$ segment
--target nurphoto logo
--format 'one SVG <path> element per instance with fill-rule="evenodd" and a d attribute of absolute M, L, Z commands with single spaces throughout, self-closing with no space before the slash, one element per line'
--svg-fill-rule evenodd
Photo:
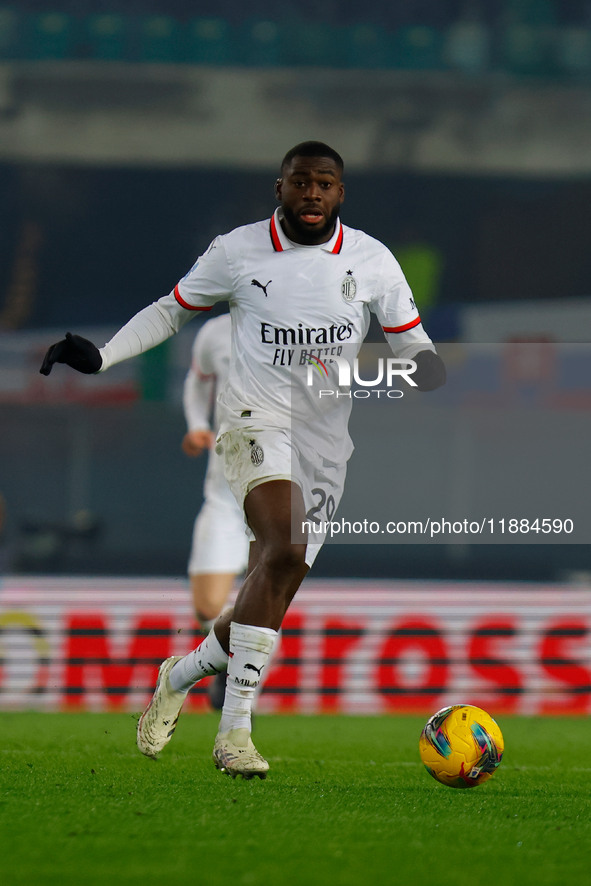
<path fill-rule="evenodd" d="M 306 382 L 308 387 L 315 387 L 318 383 L 318 375 L 323 383 L 330 381 L 330 376 L 328 364 L 336 364 L 336 386 L 332 388 L 319 388 L 318 397 L 344 397 L 360 399 L 367 399 L 373 395 L 379 398 L 382 394 L 391 399 L 399 399 L 404 396 L 404 392 L 393 386 L 402 379 L 412 387 L 417 387 L 412 375 L 417 367 L 416 362 L 410 358 L 378 357 L 374 378 L 361 378 L 358 357 L 351 363 L 343 356 L 333 355 L 325 362 L 312 354 L 308 354 L 307 377 Z M 358 387 L 352 391 L 351 387 L 354 382 Z"/>

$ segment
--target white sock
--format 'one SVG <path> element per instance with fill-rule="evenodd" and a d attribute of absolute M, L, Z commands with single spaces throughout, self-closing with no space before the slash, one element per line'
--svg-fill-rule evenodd
<path fill-rule="evenodd" d="M 238 728 L 251 729 L 251 712 L 256 690 L 261 680 L 262 673 L 268 661 L 277 637 L 277 632 L 269 628 L 239 624 L 231 621 L 230 630 L 230 649 L 225 698 L 219 729 L 220 734 Z"/>
<path fill-rule="evenodd" d="M 224 651 L 212 629 L 207 636 L 196 649 L 185 656 L 175 664 L 170 673 L 169 678 L 170 685 L 174 690 L 187 692 L 196 682 L 206 676 L 225 671 L 228 664 L 228 654 Z"/>
<path fill-rule="evenodd" d="M 263 689 L 264 683 L 268 677 L 271 664 L 274 660 L 281 642 L 282 633 L 281 629 L 277 632 L 272 649 L 270 653 L 262 676 L 258 686 L 255 691 L 255 700 L 252 709 L 253 713 L 256 709 L 256 705 L 261 692 Z"/>

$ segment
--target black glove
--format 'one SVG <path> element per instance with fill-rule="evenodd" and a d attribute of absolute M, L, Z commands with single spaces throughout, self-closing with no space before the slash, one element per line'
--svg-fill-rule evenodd
<path fill-rule="evenodd" d="M 434 390 L 445 384 L 446 380 L 446 371 L 445 366 L 439 355 L 431 351 L 420 351 L 414 358 L 417 368 L 412 377 L 416 383 L 419 391 L 429 391 Z"/>
<path fill-rule="evenodd" d="M 48 349 L 39 372 L 47 377 L 50 373 L 54 363 L 65 363 L 80 372 L 87 374 L 92 374 L 98 372 L 102 365 L 102 360 L 98 348 L 90 341 L 78 335 L 66 333 L 66 337 Z"/>

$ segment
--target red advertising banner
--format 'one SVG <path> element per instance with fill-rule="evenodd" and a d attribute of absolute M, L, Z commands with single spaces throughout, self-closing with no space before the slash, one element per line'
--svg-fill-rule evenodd
<path fill-rule="evenodd" d="M 300 590 L 284 622 L 281 638 L 258 705 L 261 712 L 321 713 L 330 712 L 372 714 L 409 711 L 429 713 L 449 703 L 468 702 L 498 713 L 541 714 L 591 714 L 591 591 L 587 588 L 564 585 L 308 580 Z M 189 593 L 184 580 L 152 579 L 7 577 L 0 586 L 0 708 L 9 709 L 70 710 L 142 710 L 152 693 L 159 663 L 170 654 L 184 654 L 200 642 L 190 610 Z M 195 710 L 208 709 L 205 681 L 193 689 L 187 706 Z"/>

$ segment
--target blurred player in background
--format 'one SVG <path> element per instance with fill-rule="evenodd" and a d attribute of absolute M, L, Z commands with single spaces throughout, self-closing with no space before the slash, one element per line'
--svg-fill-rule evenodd
<path fill-rule="evenodd" d="M 445 383 L 445 368 L 423 326 L 413 296 L 396 259 L 383 244 L 363 232 L 343 225 L 338 215 L 344 199 L 343 160 L 335 150 L 321 142 L 303 142 L 284 156 L 274 190 L 280 206 L 271 217 L 217 237 L 172 292 L 136 315 L 100 350 L 88 340 L 69 334 L 48 350 L 40 371 L 47 375 L 56 361 L 92 374 L 149 349 L 170 337 L 197 312 L 210 310 L 218 301 L 229 301 L 232 324 L 232 353 L 228 380 L 218 399 L 220 430 L 217 447 L 223 454 L 227 481 L 244 512 L 252 538 L 247 575 L 232 610 L 221 615 L 209 635 L 192 654 L 170 657 L 161 666 L 154 696 L 138 722 L 137 745 L 145 755 L 155 757 L 170 740 L 188 691 L 201 678 L 227 670 L 225 701 L 212 755 L 217 768 L 233 776 L 266 778 L 269 766 L 251 740 L 251 710 L 256 691 L 272 651 L 285 613 L 324 541 L 326 521 L 333 518 L 342 494 L 347 462 L 354 448 L 347 429 L 352 399 L 340 394 L 340 359 L 355 358 L 368 331 L 371 311 L 376 315 L 395 357 L 407 367 L 407 384 L 425 392 Z M 319 398 L 309 371 L 311 362 L 324 374 L 323 386 L 338 385 L 333 397 Z M 385 478 L 396 469 L 389 465 Z"/>
<path fill-rule="evenodd" d="M 248 560 L 248 542 L 243 512 L 239 507 L 225 479 L 223 460 L 215 450 L 215 439 L 219 425 L 215 404 L 215 394 L 226 384 L 230 362 L 231 342 L 231 323 L 229 313 L 206 322 L 198 332 L 193 344 L 191 366 L 186 376 L 183 391 L 183 406 L 188 429 L 182 441 L 182 448 L 186 455 L 196 458 L 207 451 L 208 461 L 204 484 L 204 501 L 195 521 L 188 570 L 195 616 L 204 634 L 208 634 L 225 606 L 237 576 L 245 571 Z M 213 708 L 222 710 L 226 677 L 223 671 L 213 679 L 208 688 L 208 694 Z M 213 431 L 210 423 L 213 408 Z"/>

